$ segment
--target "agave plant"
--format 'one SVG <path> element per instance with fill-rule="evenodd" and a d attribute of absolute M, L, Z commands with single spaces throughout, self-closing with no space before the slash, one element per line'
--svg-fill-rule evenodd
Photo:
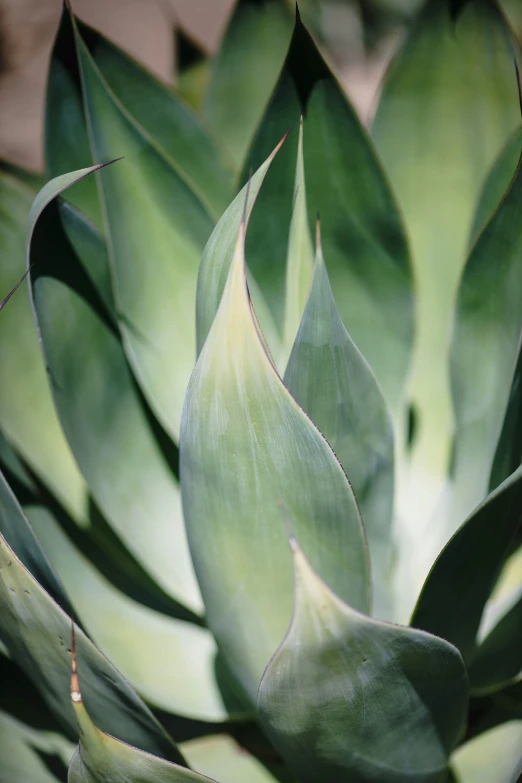
<path fill-rule="evenodd" d="M 33 179 L 11 169 L 0 174 L 2 264 L 0 282 L 8 294 L 0 309 L 0 464 L 0 783 L 113 782 L 328 783 L 513 783 L 522 779 L 522 600 L 521 596 L 522 424 L 522 172 L 518 164 L 522 139 L 516 75 L 518 45 L 494 0 L 427 0 L 384 78 L 370 136 L 298 15 L 295 23 L 283 1 L 239 2 L 220 50 L 201 82 L 185 75 L 182 85 L 206 84 L 197 113 L 121 50 L 64 10 L 50 65 L 46 111 L 46 180 L 37 196 Z"/>

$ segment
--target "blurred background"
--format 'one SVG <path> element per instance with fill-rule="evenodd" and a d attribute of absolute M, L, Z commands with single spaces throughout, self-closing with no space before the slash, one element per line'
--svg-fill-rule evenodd
<path fill-rule="evenodd" d="M 74 10 L 84 21 L 98 29 L 131 54 L 167 83 L 176 84 L 180 65 L 201 63 L 202 58 L 210 58 L 217 52 L 236 0 L 72 0 Z M 61 0 L 0 0 L 0 158 L 36 170 L 43 167 L 43 148 L 42 129 L 46 74 L 53 40 L 56 32 L 62 4 Z M 329 60 L 364 121 L 370 118 L 379 83 L 388 62 L 419 5 L 421 0 L 302 0 L 299 4 L 302 16 Z M 502 0 L 502 4 L 518 34 L 522 31 L 522 0 Z M 192 79 L 205 79 L 203 69 L 195 67 Z M 289 7 L 294 8 L 293 0 L 289 0 Z"/>

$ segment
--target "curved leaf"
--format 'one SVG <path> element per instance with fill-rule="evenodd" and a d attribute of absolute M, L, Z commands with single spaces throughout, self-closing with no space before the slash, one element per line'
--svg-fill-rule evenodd
<path fill-rule="evenodd" d="M 318 222 L 315 268 L 309 296 L 284 377 L 285 384 L 294 398 L 321 431 L 339 459 L 349 479 L 360 508 L 368 538 L 372 571 L 375 615 L 387 619 L 393 615 L 391 583 L 391 572 L 393 561 L 392 521 L 394 476 L 394 443 L 392 425 L 383 397 L 369 366 L 352 341 L 342 322 L 337 309 L 323 258 Z"/>
<path fill-rule="evenodd" d="M 59 779 L 49 770 L 42 756 L 61 762 L 62 769 L 66 769 L 74 748 L 62 736 L 48 732 L 43 732 L 32 729 L 4 713 L 0 711 L 0 757 L 2 761 L 2 766 L 0 770 L 0 783 L 20 783 L 20 781 L 30 781 L 30 783 L 59 783 Z"/>
<path fill-rule="evenodd" d="M 238 169 L 243 163 L 251 140 L 281 69 L 291 36 L 292 20 L 284 0 L 238 0 L 216 58 L 213 62 L 203 108 L 205 116 L 229 150 Z"/>
<path fill-rule="evenodd" d="M 486 495 L 495 451 L 507 408 L 522 328 L 522 237 L 518 227 L 522 217 L 522 168 L 520 162 L 514 179 L 499 208 L 478 238 L 467 261 L 459 291 L 454 320 L 454 329 L 451 347 L 451 377 L 455 416 L 455 450 L 453 476 L 454 486 L 452 520 L 455 525 Z"/>
<path fill-rule="evenodd" d="M 182 750 L 191 766 L 223 783 L 276 783 L 277 778 L 273 777 L 260 761 L 248 753 L 229 736 L 221 734 L 194 739 L 181 744 Z"/>
<path fill-rule="evenodd" d="M 83 700 L 78 679 L 74 636 L 73 632 L 72 656 L 71 700 L 78 723 L 80 738 L 79 745 L 72 759 L 68 776 L 68 783 L 105 783 L 109 780 L 113 783 L 187 783 L 191 781 L 209 781 L 210 779 L 118 740 L 99 729 L 92 721 Z M 81 660 L 78 666 L 83 682 L 84 670 Z"/>
<path fill-rule="evenodd" d="M 409 361 L 413 329 L 413 298 L 407 246 L 400 219 L 390 191 L 371 144 L 355 113 L 298 17 L 285 65 L 255 138 L 244 173 L 257 168 L 282 134 L 303 116 L 305 140 L 304 159 L 309 219 L 314 222 L 317 212 L 321 214 L 325 256 L 340 315 L 354 341 L 370 364 L 394 413 L 398 409 Z M 292 208 L 297 134 L 279 154 L 268 175 L 252 219 L 247 246 L 249 266 L 268 302 L 281 330 L 283 321 L 285 267 L 283 262 Z"/>
<path fill-rule="evenodd" d="M 518 348 L 518 354 L 501 431 L 498 440 L 489 479 L 489 487 L 490 491 L 495 488 L 522 464 L 522 336 Z"/>
<path fill-rule="evenodd" d="M 458 783 L 513 783 L 513 773 L 520 755 L 520 749 L 522 741 L 522 721 L 514 721 L 495 728 L 465 744 L 457 751 L 452 761 Z"/>
<path fill-rule="evenodd" d="M 23 566 L 0 534 L 0 635 L 12 656 L 31 680 L 72 740 L 77 737 L 76 719 L 69 701 L 67 684 L 70 676 L 70 650 L 69 646 L 71 619 L 58 606 Z M 90 710 L 99 724 L 107 731 L 148 751 L 177 762 L 182 756 L 147 708 L 119 673 L 95 647 L 82 632 L 78 632 L 78 656 L 84 672 L 85 696 Z"/>
<path fill-rule="evenodd" d="M 423 587 L 411 620 L 412 625 L 438 635 L 456 645 L 469 663 L 475 651 L 477 634 L 485 605 L 491 593 L 509 551 L 509 547 L 522 519 L 522 466 L 492 493 L 486 499 L 463 524 L 450 540 L 437 559 Z"/>
<path fill-rule="evenodd" d="M 151 431 L 144 412 L 119 339 L 102 302 L 92 286 L 68 242 L 60 223 L 58 207 L 54 203 L 41 213 L 34 207 L 29 235 L 30 259 L 33 265 L 31 279 L 34 307 L 56 406 L 66 435 L 79 465 L 100 508 L 137 561 L 152 575 L 160 587 L 181 603 L 196 611 L 203 608 L 193 571 L 183 522 L 179 487 Z M 67 206 L 62 209 L 70 237 L 73 233 L 77 243 L 90 244 L 91 256 L 99 259 L 104 270 L 105 244 L 87 221 Z M 46 186 L 50 195 L 54 184 L 60 181 L 54 180 Z"/>
<path fill-rule="evenodd" d="M 436 475 L 445 475 L 448 467 L 452 428 L 449 380 L 447 362 L 447 336 L 455 294 L 465 258 L 475 206 L 485 177 L 507 140 L 520 122 L 518 98 L 513 63 L 515 44 L 495 1 L 465 2 L 459 14 L 454 14 L 453 0 L 427 0 L 386 78 L 373 126 L 373 137 L 399 201 L 411 243 L 417 294 L 417 332 L 410 390 L 419 422 L 414 458 L 419 467 Z"/>
<path fill-rule="evenodd" d="M 352 783 L 396 783 L 407 780 L 413 783 L 430 783 L 443 779 L 449 755 L 457 743 L 465 725 L 468 689 L 466 670 L 458 651 L 446 641 L 412 629 L 376 621 L 357 612 L 331 592 L 315 573 L 293 540 L 296 587 L 294 615 L 287 635 L 266 669 L 259 687 L 258 707 L 262 724 L 270 737 L 300 781 L 307 783 L 348 780 Z"/>
<path fill-rule="evenodd" d="M 181 455 L 181 478 L 184 511 L 190 547 L 205 603 L 209 625 L 230 669 L 252 703 L 262 671 L 283 635 L 291 614 L 292 568 L 279 505 L 287 507 L 296 529 L 318 570 L 341 595 L 365 612 L 369 602 L 368 579 L 364 534 L 357 506 L 347 479 L 328 444 L 286 390 L 264 350 L 252 315 L 245 275 L 244 246 L 245 226 L 242 222 L 230 272 L 217 315 L 202 350 L 188 388 L 182 420 Z"/>
<path fill-rule="evenodd" d="M 205 721 L 219 721 L 227 719 L 228 715 L 216 683 L 215 670 L 216 645 L 208 630 L 164 615 L 132 600 L 116 589 L 101 576 L 78 548 L 73 545 L 47 510 L 38 506 L 28 506 L 25 510 L 30 522 L 49 553 L 50 558 L 83 622 L 86 631 L 132 685 L 149 703 L 173 713 Z"/>
<path fill-rule="evenodd" d="M 474 692 L 481 693 L 499 689 L 515 680 L 522 672 L 522 595 L 518 600 L 504 615 L 481 642 L 477 649 L 470 666 L 469 670 L 471 685 Z"/>
<path fill-rule="evenodd" d="M 86 509 L 86 494 L 85 485 L 60 426 L 55 410 L 36 333 L 26 286 L 20 288 L 1 312 L 0 321 L 0 374 L 3 380 L 0 389 L 0 424 L 4 433 L 32 469 L 50 488 L 77 521 L 85 521 Z M 0 267 L 0 284 L 2 291 L 9 291 L 26 270 L 24 251 L 25 230 L 34 193 L 25 186 L 8 175 L 0 174 L 0 249 L 2 260 Z"/>

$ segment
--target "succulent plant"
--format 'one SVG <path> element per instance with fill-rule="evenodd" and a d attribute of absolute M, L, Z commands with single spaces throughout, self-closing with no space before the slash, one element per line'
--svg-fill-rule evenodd
<path fill-rule="evenodd" d="M 278 0 L 239 1 L 218 56 L 205 64 L 204 90 L 197 98 L 198 113 L 117 47 L 64 10 L 50 65 L 46 106 L 46 183 L 37 195 L 34 179 L 12 169 L 0 172 L 0 282 L 7 295 L 0 307 L 0 663 L 0 783 L 127 783 L 242 782 L 361 783 L 515 783 L 521 779 L 522 753 L 522 383 L 522 191 L 520 110 L 515 67 L 519 47 L 494 0 L 427 0 L 388 69 L 370 133 L 363 126 L 302 21 Z"/>

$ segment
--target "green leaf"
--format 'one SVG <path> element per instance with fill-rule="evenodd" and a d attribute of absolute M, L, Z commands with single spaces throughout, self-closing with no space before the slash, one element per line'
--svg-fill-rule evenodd
<path fill-rule="evenodd" d="M 495 451 L 508 405 L 522 326 L 522 237 L 518 227 L 522 217 L 522 168 L 519 164 L 515 177 L 499 208 L 477 239 L 466 264 L 459 290 L 454 319 L 454 329 L 451 346 L 451 377 L 455 416 L 455 450 L 453 476 L 452 523 L 458 523 L 486 494 Z"/>
<path fill-rule="evenodd" d="M 273 777 L 260 761 L 250 754 L 232 738 L 224 734 L 198 738 L 181 744 L 181 748 L 190 765 L 205 774 L 223 783 L 276 783 L 277 778 Z"/>
<path fill-rule="evenodd" d="M 345 475 L 326 441 L 287 391 L 266 353 L 253 318 L 245 277 L 244 244 L 245 226 L 242 222 L 232 265 L 218 312 L 202 351 L 188 387 L 182 421 L 181 452 L 181 476 L 184 512 L 189 542 L 207 613 L 209 625 L 231 671 L 252 703 L 263 670 L 282 637 L 290 619 L 292 596 L 292 566 L 280 508 L 283 504 L 316 567 L 338 593 L 364 612 L 369 608 L 368 570 L 362 524 L 353 493 Z"/>
<path fill-rule="evenodd" d="M 202 46 L 180 27 L 175 28 L 175 42 L 174 46 L 176 63 L 175 72 L 176 86 L 179 94 L 196 112 L 201 113 L 204 99 L 210 77 L 211 67 L 210 55 L 204 50 Z"/>
<path fill-rule="evenodd" d="M 118 740 L 98 728 L 91 719 L 88 709 L 84 704 L 77 673 L 77 665 L 73 635 L 73 648 L 71 690 L 71 699 L 79 728 L 80 740 L 70 765 L 68 779 L 68 783 L 105 783 L 109 780 L 113 783 L 183 783 L 193 781 L 209 781 L 210 779 Z M 84 667 L 80 659 L 78 665 L 82 684 L 84 681 Z"/>
<path fill-rule="evenodd" d="M 504 480 L 515 471 L 522 462 L 522 341 L 519 342 L 518 355 L 511 385 L 509 397 L 505 411 L 504 419 L 498 440 L 489 479 L 489 490 L 494 489 Z"/>
<path fill-rule="evenodd" d="M 65 772 L 73 752 L 74 747 L 58 734 L 34 730 L 4 713 L 0 711 L 0 757 L 2 761 L 2 767 L 0 771 L 0 783 L 19 783 L 24 780 L 33 783 L 59 783 L 59 779 L 50 771 L 44 758 L 52 758 L 54 763 L 59 762 Z"/>
<path fill-rule="evenodd" d="M 22 462 L 17 454 L 7 440 L 0 429 L 0 466 L 8 472 L 22 489 L 22 490 L 31 494 L 35 492 L 35 485 L 33 479 Z"/>
<path fill-rule="evenodd" d="M 76 33 L 77 53 L 93 155 L 96 160 L 106 160 L 117 155 L 126 157 L 113 170 L 100 177 L 100 190 L 104 209 L 116 307 L 127 355 L 145 396 L 164 427 L 173 438 L 177 440 L 183 398 L 195 357 L 195 337 L 193 309 L 199 260 L 213 225 L 207 210 L 163 151 L 124 109 L 107 85 L 80 36 Z"/>
<path fill-rule="evenodd" d="M 86 631 L 136 690 L 150 703 L 169 712 L 205 721 L 221 721 L 229 718 L 216 682 L 215 671 L 216 645 L 209 631 L 193 624 L 168 617 L 136 602 L 114 588 L 93 566 L 79 549 L 73 545 L 47 510 L 39 506 L 28 506 L 25 510 L 31 524 L 48 552 L 50 558 L 83 622 Z"/>
<path fill-rule="evenodd" d="M 442 780 L 449 756 L 465 727 L 468 688 L 465 666 L 457 650 L 443 640 L 409 628 L 382 623 L 360 614 L 332 593 L 314 571 L 293 540 L 296 589 L 294 615 L 287 635 L 266 669 L 259 687 L 258 707 L 262 724 L 270 737 L 300 781 L 307 783 L 348 780 L 352 783 L 394 783 L 405 780 L 421 783 Z"/>
<path fill-rule="evenodd" d="M 510 185 L 512 179 L 516 171 L 520 157 L 522 146 L 522 127 L 510 139 L 495 162 L 488 175 L 482 190 L 475 212 L 471 236 L 474 241 L 498 207 Z"/>
<path fill-rule="evenodd" d="M 294 188 L 292 214 L 290 224 L 286 267 L 285 310 L 283 334 L 283 348 L 284 352 L 279 363 L 282 369 L 286 367 L 302 318 L 309 292 L 313 273 L 314 261 L 314 252 L 308 220 L 303 152 L 303 121 L 301 117 Z"/>
<path fill-rule="evenodd" d="M 79 22 L 78 29 L 100 71 L 114 95 L 145 132 L 160 146 L 189 184 L 192 190 L 197 193 L 215 219 L 219 218 L 233 196 L 233 183 L 232 168 L 219 146 L 196 115 L 172 89 L 163 84 L 142 66 L 95 30 Z"/>
<path fill-rule="evenodd" d="M 438 557 L 423 587 L 411 620 L 411 625 L 441 636 L 457 646 L 467 662 L 471 661 L 476 648 L 476 638 L 485 605 L 493 589 L 521 520 L 522 484 L 522 466 L 481 503 L 453 536 Z"/>
<path fill-rule="evenodd" d="M 32 265 L 31 282 L 35 312 L 56 406 L 65 433 L 84 476 L 100 509 L 131 553 L 164 591 L 194 611 L 201 611 L 202 605 L 189 554 L 182 514 L 179 486 L 151 430 L 126 361 L 122 345 L 106 310 L 70 246 L 61 225 L 58 204 L 50 204 L 42 214 L 34 207 L 28 246 Z M 67 206 L 62 209 L 62 216 L 66 218 L 69 236 L 74 235 L 77 244 L 90 245 L 90 256 L 99 259 L 104 269 L 105 244 L 87 221 Z M 46 186 L 52 194 L 54 180 Z"/>
<path fill-rule="evenodd" d="M 36 332 L 27 289 L 24 283 L 2 310 L 0 317 L 0 375 L 3 380 L 0 391 L 0 425 L 7 438 L 31 468 L 51 490 L 78 522 L 85 521 L 86 509 L 86 495 L 85 484 L 74 460 L 56 415 Z M 2 261 L 0 268 L 0 291 L 10 291 L 26 270 L 24 248 L 25 230 L 34 193 L 23 184 L 8 175 L 0 174 L 0 250 Z"/>
<path fill-rule="evenodd" d="M 68 696 L 68 682 L 70 675 L 70 646 L 71 620 L 30 574 L 0 534 L 0 636 L 8 648 L 10 654 L 32 681 L 71 739 L 77 738 L 76 720 Z M 179 752 L 145 705 L 118 672 L 94 646 L 84 634 L 78 631 L 78 655 L 84 673 L 85 697 L 90 710 L 98 723 L 104 730 L 152 753 L 177 761 L 181 759 Z"/>
<path fill-rule="evenodd" d="M 317 212 L 321 215 L 324 251 L 340 315 L 355 343 L 369 362 L 394 413 L 398 409 L 409 361 L 413 326 L 411 278 L 406 242 L 398 213 L 388 186 L 371 144 L 354 111 L 298 17 L 284 68 L 258 131 L 244 173 L 256 168 L 290 126 L 297 126 L 302 114 L 304 129 L 304 161 L 309 219 L 314 223 Z M 283 261 L 292 209 L 297 138 L 294 132 L 271 167 L 252 218 L 247 247 L 249 266 L 271 308 L 279 328 L 283 329 L 285 267 Z"/>
<path fill-rule="evenodd" d="M 352 341 L 342 322 L 337 309 L 323 258 L 318 224 L 316 257 L 312 283 L 306 307 L 284 377 L 285 384 L 296 401 L 311 418 L 333 449 L 349 479 L 360 508 L 368 538 L 373 581 L 374 613 L 381 618 L 393 617 L 393 598 L 391 588 L 393 556 L 392 523 L 394 476 L 394 441 L 391 421 L 381 392 L 369 366 Z"/>
<path fill-rule="evenodd" d="M 0 471 L 0 532 L 8 544 L 16 553 L 22 563 L 63 610 L 72 615 L 72 609 L 67 596 L 48 559 L 25 516 L 15 496 L 8 485 L 4 476 Z"/>
<path fill-rule="evenodd" d="M 286 136 L 284 136 L 275 147 L 231 203 L 215 227 L 205 247 L 202 257 L 198 276 L 196 306 L 196 327 L 198 356 L 202 349 L 218 310 L 237 242 L 237 236 L 244 211 L 248 223 L 260 189 L 270 166 L 284 143 Z M 255 299 L 257 309 L 266 307 L 258 294 Z"/>
<path fill-rule="evenodd" d="M 220 50 L 213 63 L 203 110 L 205 116 L 229 150 L 238 169 L 243 163 L 253 135 L 264 110 L 283 64 L 290 40 L 292 27 L 291 17 L 283 0 L 238 0 L 222 42 Z"/>
<path fill-rule="evenodd" d="M 513 783 L 513 773 L 520 755 L 520 749 L 522 741 L 522 721 L 513 721 L 495 728 L 465 744 L 457 751 L 452 760 L 458 783 Z"/>
<path fill-rule="evenodd" d="M 496 3 L 491 0 L 465 3 L 459 14 L 455 16 L 450 0 L 428 0 L 388 72 L 373 126 L 373 137 L 399 201 L 410 240 L 417 288 L 417 335 L 410 390 L 419 421 L 418 436 L 414 445 L 416 466 L 435 475 L 445 475 L 448 466 L 452 428 L 449 380 L 447 362 L 447 335 L 458 282 L 465 259 L 475 206 L 485 177 L 509 137 L 520 121 L 514 64 L 515 45 Z M 481 358 L 481 366 L 490 368 L 487 360 Z"/>

